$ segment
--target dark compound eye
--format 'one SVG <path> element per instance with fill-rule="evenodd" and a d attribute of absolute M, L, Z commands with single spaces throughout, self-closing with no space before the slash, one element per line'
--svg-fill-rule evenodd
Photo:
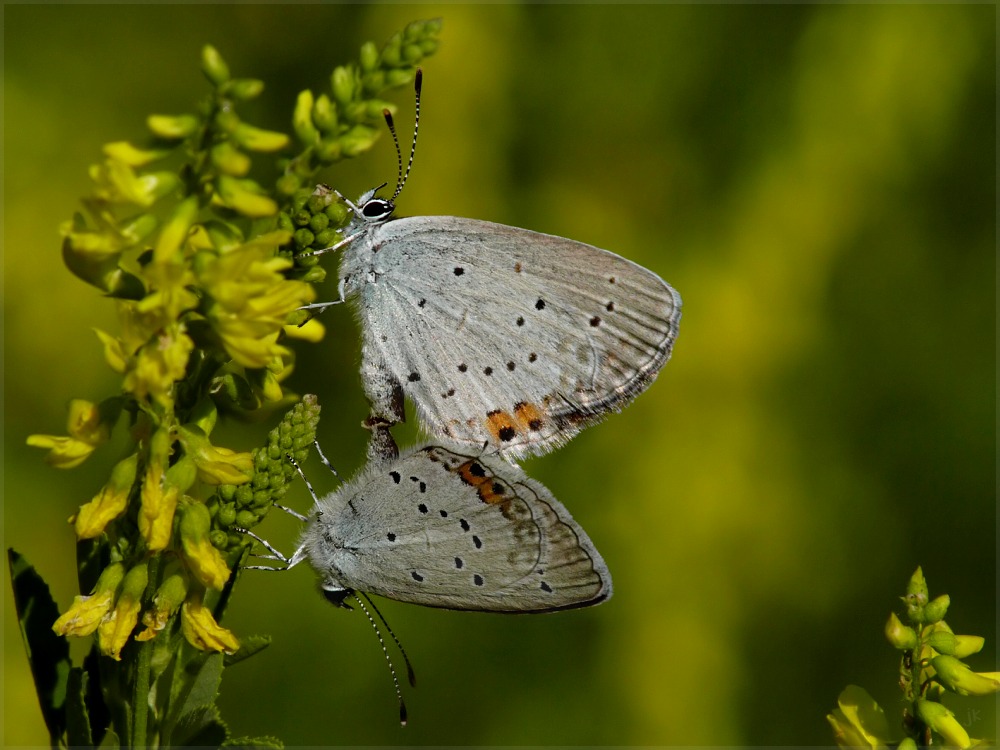
<path fill-rule="evenodd" d="M 373 198 L 365 203 L 361 208 L 361 214 L 367 220 L 377 220 L 388 217 L 394 211 L 394 204 L 390 201 L 377 198 Z"/>

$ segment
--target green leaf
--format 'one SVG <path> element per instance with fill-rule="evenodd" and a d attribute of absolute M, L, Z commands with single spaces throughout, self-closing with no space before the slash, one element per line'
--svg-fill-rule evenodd
<path fill-rule="evenodd" d="M 271 644 L 272 640 L 271 636 L 267 635 L 253 635 L 240 638 L 240 649 L 233 654 L 224 656 L 224 666 L 228 667 L 240 662 L 258 653 L 263 650 Z"/>
<path fill-rule="evenodd" d="M 165 745 L 173 744 L 172 735 L 173 731 L 192 714 L 214 704 L 221 681 L 223 662 L 222 655 L 218 653 L 206 654 L 185 643 L 183 644 L 173 667 L 166 675 L 171 681 L 170 691 L 171 697 L 168 713 L 163 722 L 163 734 Z"/>
<path fill-rule="evenodd" d="M 82 668 L 75 667 L 70 670 L 68 683 L 67 698 L 67 720 L 66 739 L 69 746 L 89 747 L 93 745 L 90 718 L 87 711 L 86 700 L 88 673 Z"/>
<path fill-rule="evenodd" d="M 206 747 L 219 747 L 229 736 L 228 728 L 221 719 L 218 709 L 215 705 L 206 705 L 187 713 L 178 723 L 172 732 L 171 741 L 171 746 Z"/>
<path fill-rule="evenodd" d="M 30 564 L 17 552 L 9 547 L 8 556 L 17 615 L 42 712 L 53 746 L 60 742 L 66 729 L 66 697 L 71 664 L 67 639 L 54 633 L 51 627 L 60 614 L 47 585 Z"/>
<path fill-rule="evenodd" d="M 117 734 L 113 730 L 108 729 L 99 747 L 103 750 L 119 750 L 121 744 Z"/>
<path fill-rule="evenodd" d="M 283 742 L 277 738 L 268 736 L 262 737 L 244 737 L 231 739 L 222 744 L 222 747 L 229 748 L 240 748 L 246 750 L 280 750 L 284 748 Z"/>

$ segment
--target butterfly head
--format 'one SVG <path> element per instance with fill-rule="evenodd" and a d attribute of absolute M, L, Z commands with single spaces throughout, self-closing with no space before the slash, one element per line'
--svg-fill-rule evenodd
<path fill-rule="evenodd" d="M 391 218 L 395 208 L 394 200 L 376 197 L 375 193 L 385 186 L 385 182 L 383 184 L 361 195 L 357 201 L 356 218 L 361 224 L 378 224 Z"/>

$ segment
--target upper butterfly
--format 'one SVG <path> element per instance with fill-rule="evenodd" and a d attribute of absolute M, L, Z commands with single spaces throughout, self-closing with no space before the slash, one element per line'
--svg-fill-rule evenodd
<path fill-rule="evenodd" d="M 609 412 L 620 410 L 650 385 L 671 354 L 681 316 L 681 295 L 654 273 L 611 252 L 576 241 L 485 221 L 443 216 L 393 217 L 395 203 L 412 166 L 417 134 L 416 126 L 406 173 L 400 156 L 398 182 L 391 199 L 376 198 L 377 188 L 362 195 L 356 205 L 336 193 L 355 213 L 341 242 L 318 253 L 343 249 L 339 280 L 340 299 L 354 302 L 362 328 L 362 379 L 372 411 L 368 425 L 374 429 L 372 454 L 391 457 L 396 450 L 387 428 L 404 419 L 403 393 L 413 401 L 425 429 L 435 436 L 484 451 L 497 451 L 509 459 L 551 451 Z M 421 73 L 416 71 L 416 117 L 419 124 Z M 400 153 L 390 114 L 384 113 Z"/>

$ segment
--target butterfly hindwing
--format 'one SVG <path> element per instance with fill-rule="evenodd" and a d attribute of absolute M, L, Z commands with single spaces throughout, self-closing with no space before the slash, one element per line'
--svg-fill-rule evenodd
<path fill-rule="evenodd" d="M 440 446 L 422 446 L 394 461 L 376 466 L 318 504 L 316 516 L 302 537 L 309 560 L 334 585 L 368 592 L 407 602 L 446 608 L 500 612 L 539 612 L 597 604 L 611 595 L 611 579 L 603 560 L 585 533 L 547 489 L 498 457 L 465 455 Z"/>

